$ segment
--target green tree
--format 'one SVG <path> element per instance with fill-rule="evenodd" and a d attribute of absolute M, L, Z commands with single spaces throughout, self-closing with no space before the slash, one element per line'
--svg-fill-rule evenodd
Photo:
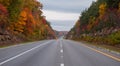
<path fill-rule="evenodd" d="M 17 22 L 21 9 L 22 11 L 24 1 L 22 0 L 10 0 L 10 6 L 8 7 L 9 13 L 10 18 L 11 22 Z"/>

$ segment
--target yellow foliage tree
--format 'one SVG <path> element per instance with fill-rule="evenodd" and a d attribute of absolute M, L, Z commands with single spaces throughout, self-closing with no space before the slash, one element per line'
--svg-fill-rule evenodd
<path fill-rule="evenodd" d="M 6 7 L 10 5 L 10 0 L 0 0 L 0 4 L 1 3 Z"/>
<path fill-rule="evenodd" d="M 119 7 L 118 12 L 120 12 L 120 1 L 119 3 Z"/>
<path fill-rule="evenodd" d="M 100 18 L 104 15 L 106 10 L 106 5 L 107 7 L 106 3 L 102 3 L 99 7 L 99 12 Z"/>
<path fill-rule="evenodd" d="M 89 20 L 89 23 L 87 27 L 88 30 L 91 30 L 95 24 L 95 20 L 96 18 L 91 16 Z"/>

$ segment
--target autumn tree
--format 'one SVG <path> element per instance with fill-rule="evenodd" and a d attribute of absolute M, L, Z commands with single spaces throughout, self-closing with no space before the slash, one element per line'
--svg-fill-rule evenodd
<path fill-rule="evenodd" d="M 9 14 L 11 22 L 17 22 L 21 9 L 23 8 L 24 2 L 23 0 L 10 0 L 10 6 L 8 6 Z"/>
<path fill-rule="evenodd" d="M 10 33 L 18 38 L 18 39 L 22 37 L 23 39 L 32 40 L 45 39 L 49 36 L 54 36 L 55 39 L 54 32 L 51 27 L 50 25 L 45 18 L 43 18 L 42 14 L 42 10 L 43 6 L 39 1 L 35 0 L 0 0 L 0 31 L 4 32 L 6 32 L 2 30 L 9 30 Z"/>
<path fill-rule="evenodd" d="M 106 10 L 106 3 L 102 3 L 99 7 L 99 14 L 100 16 L 99 15 L 100 18 L 105 14 Z"/>
<path fill-rule="evenodd" d="M 10 0 L 0 0 L 0 3 L 6 7 L 8 7 L 10 4 Z"/>
<path fill-rule="evenodd" d="M 105 0 L 107 4 L 107 7 L 113 9 L 113 8 L 117 8 L 118 9 L 119 8 L 119 4 L 120 0 Z"/>
<path fill-rule="evenodd" d="M 80 25 L 78 28 L 76 24 L 68 33 L 67 38 L 74 39 L 89 41 L 96 42 L 101 44 L 105 43 L 103 44 L 108 44 L 116 46 L 119 45 L 120 41 L 119 43 L 120 39 L 119 40 L 120 36 L 120 32 L 119 34 L 120 30 L 120 0 L 98 0 L 95 2 L 93 2 L 89 8 L 84 10 L 81 14 L 80 19 L 79 17 L 80 22 L 79 20 Z M 80 35 L 76 36 L 78 31 L 77 31 L 79 28 L 79 32 L 78 34 Z"/>
<path fill-rule="evenodd" d="M 0 5 L 0 29 L 2 33 L 5 32 L 5 31 L 7 27 L 9 22 L 8 21 L 8 17 L 7 19 L 8 15 L 8 12 L 6 8 L 7 7 L 4 7 L 1 3 Z"/>

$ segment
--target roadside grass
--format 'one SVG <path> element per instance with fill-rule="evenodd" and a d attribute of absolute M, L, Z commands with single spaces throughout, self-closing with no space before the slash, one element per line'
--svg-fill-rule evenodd
<path fill-rule="evenodd" d="M 0 44 L 0 48 L 6 48 L 12 46 L 25 44 L 29 43 L 31 42 L 21 42 L 17 43 L 10 43 L 4 44 Z"/>
<path fill-rule="evenodd" d="M 5 48 L 11 46 L 15 46 L 13 44 L 11 45 L 4 45 L 0 46 L 0 48 Z"/>
<path fill-rule="evenodd" d="M 92 45 L 98 47 L 98 48 L 109 49 L 107 50 L 112 51 L 119 52 L 120 54 L 120 48 L 113 46 L 101 44 L 93 43 L 86 42 L 86 44 Z"/>
<path fill-rule="evenodd" d="M 118 47 L 110 45 L 102 44 L 98 44 L 93 42 L 81 41 L 79 40 L 80 43 L 81 42 L 85 44 L 91 46 L 95 46 L 93 47 L 104 49 L 110 52 L 115 52 L 120 54 L 120 47 Z M 78 41 L 78 40 L 76 40 L 74 41 Z"/>
<path fill-rule="evenodd" d="M 24 44 L 23 45 L 25 44 L 29 44 L 33 42 L 42 41 L 47 39 L 29 39 L 27 40 L 15 41 L 11 41 L 7 42 L 9 41 L 4 42 L 0 42 L 0 48 L 6 48 L 11 46 L 20 45 Z"/>
<path fill-rule="evenodd" d="M 17 42 L 11 43 L 13 42 L 7 43 L 0 44 L 0 48 L 6 48 L 12 46 L 21 45 L 28 44 L 32 42 L 37 42 L 35 41 L 20 41 L 22 42 Z"/>

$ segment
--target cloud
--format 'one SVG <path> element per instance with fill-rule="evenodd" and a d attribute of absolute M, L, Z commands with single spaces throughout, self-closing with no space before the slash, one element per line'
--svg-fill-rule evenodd
<path fill-rule="evenodd" d="M 74 26 L 76 19 L 77 21 L 80 15 L 79 13 L 70 13 L 55 11 L 43 10 L 43 12 L 46 17 L 46 18 L 50 23 L 53 29 L 60 31 L 65 30 L 63 31 L 68 31 L 72 28 L 70 27 L 73 27 L 73 24 Z"/>
<path fill-rule="evenodd" d="M 74 21 L 70 20 L 72 21 L 68 20 L 54 20 L 50 21 L 50 23 L 54 30 L 63 31 L 61 30 L 69 31 L 71 28 L 72 27 L 75 25 L 75 21 L 73 20 Z"/>
<path fill-rule="evenodd" d="M 69 31 L 71 27 L 63 26 L 53 26 L 53 25 L 51 26 L 55 29 L 53 30 L 62 31 Z"/>
<path fill-rule="evenodd" d="M 60 20 L 53 20 L 49 23 L 56 26 L 69 26 L 70 27 L 74 25 L 75 23 L 75 22 L 71 20 L 72 21 L 68 20 L 70 21 L 66 20 L 67 21 L 62 20 L 58 21 Z"/>
<path fill-rule="evenodd" d="M 43 10 L 43 14 L 45 15 L 47 20 L 51 21 L 52 20 L 77 20 L 80 15 L 79 13 L 68 13 L 55 11 Z"/>
<path fill-rule="evenodd" d="M 89 7 L 91 5 L 92 1 L 97 1 L 95 0 L 37 0 L 40 1 L 43 5 L 43 12 L 44 14 L 42 15 L 45 15 L 47 20 L 50 21 L 52 28 L 56 30 L 62 31 L 63 30 L 67 30 L 67 31 L 71 29 L 74 25 L 75 23 L 78 19 L 82 11 Z"/>
<path fill-rule="evenodd" d="M 88 5 L 89 7 L 92 2 L 92 1 L 96 1 L 94 0 L 40 0 L 40 3 L 41 1 L 44 5 L 44 8 L 42 9 L 47 10 L 52 10 L 66 12 L 73 12 L 71 13 L 75 12 L 73 13 L 79 13 L 85 9 L 88 8 Z"/>

